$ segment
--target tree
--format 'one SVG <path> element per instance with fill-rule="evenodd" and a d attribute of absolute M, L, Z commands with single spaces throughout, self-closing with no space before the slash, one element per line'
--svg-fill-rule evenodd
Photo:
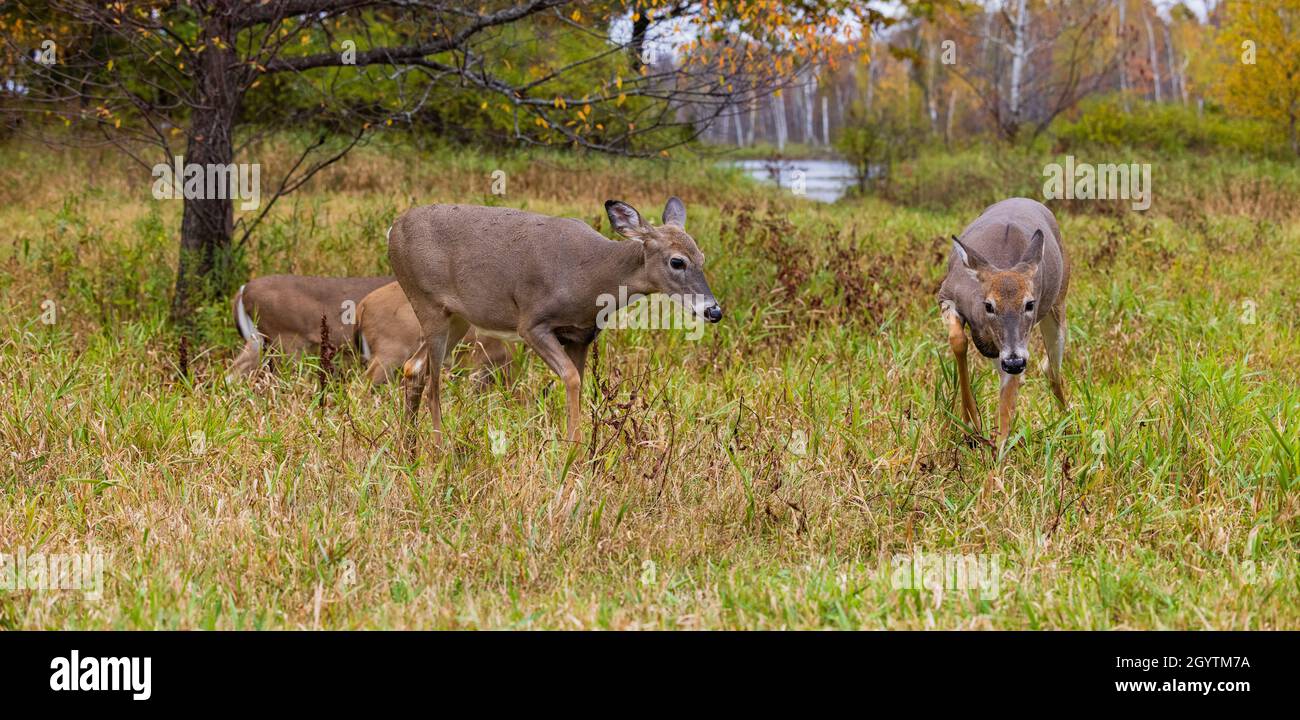
<path fill-rule="evenodd" d="M 1219 92 L 1226 106 L 1238 114 L 1261 118 L 1275 123 L 1284 130 L 1293 153 L 1300 156 L 1300 0 L 1234 0 L 1224 5 L 1225 17 L 1220 42 L 1229 61 L 1222 77 Z"/>
<path fill-rule="evenodd" d="M 817 4 L 760 0 L 683 5 L 663 0 L 636 0 L 632 3 L 570 0 L 482 0 L 472 3 L 429 0 L 130 0 L 55 0 L 15 3 L 0 9 L 8 65 L 5 104 L 13 125 L 42 130 L 52 117 L 80 132 L 63 138 L 83 142 L 87 132 L 122 149 L 147 169 L 182 155 L 187 166 L 231 168 L 261 132 L 283 126 L 320 128 L 259 208 L 238 218 L 228 193 L 184 198 L 173 319 L 187 320 L 202 291 L 221 279 L 235 249 L 246 240 L 278 199 L 335 162 L 376 129 L 410 124 L 448 98 L 471 94 L 516 143 L 559 143 L 605 152 L 651 155 L 688 141 L 726 108 L 769 94 L 783 65 L 772 58 L 810 56 L 857 4 L 848 0 Z M 685 60 L 655 65 L 643 62 L 645 44 L 654 41 L 656 18 L 691 18 L 696 37 L 677 45 Z M 279 95 L 314 98 L 310 116 L 249 117 L 248 107 L 275 110 Z M 31 43 L 56 37 L 57 61 L 43 62 Z M 696 111 L 690 121 L 679 120 L 677 111 L 687 99 Z M 614 40 L 620 25 L 634 26 L 622 42 Z"/>
<path fill-rule="evenodd" d="M 1028 0 L 1005 0 L 978 11 L 985 13 L 983 22 L 971 22 L 959 15 L 944 15 L 947 26 L 975 41 L 967 53 L 972 59 L 954 64 L 952 70 L 966 83 L 1000 134 L 1007 139 L 1015 139 L 1027 126 L 1035 137 L 1048 127 L 1053 119 L 1102 86 L 1115 61 L 1107 28 L 1112 0 L 1045 0 L 1039 4 Z"/>

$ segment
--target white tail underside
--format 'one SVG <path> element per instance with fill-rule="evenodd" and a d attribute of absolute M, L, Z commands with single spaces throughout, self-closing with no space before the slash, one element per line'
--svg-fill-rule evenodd
<path fill-rule="evenodd" d="M 236 304 L 236 311 L 237 325 L 242 337 L 246 340 L 250 340 L 256 343 L 260 347 L 262 344 L 262 338 L 250 316 L 246 312 L 243 299 L 243 294 L 245 286 L 241 286 L 238 293 L 238 298 Z"/>
<path fill-rule="evenodd" d="M 364 361 L 368 363 L 371 359 L 371 352 L 368 343 L 362 330 L 358 328 L 356 332 L 357 336 L 361 355 Z"/>

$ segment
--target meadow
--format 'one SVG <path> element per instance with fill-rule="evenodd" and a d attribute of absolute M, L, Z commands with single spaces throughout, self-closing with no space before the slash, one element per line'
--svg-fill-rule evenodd
<path fill-rule="evenodd" d="M 588 628 L 592 629 L 963 628 L 998 629 L 1293 628 L 1300 624 L 1300 341 L 1294 317 L 1300 297 L 1300 171 L 1290 165 L 1225 156 L 1154 156 L 1154 207 L 1144 214 L 1107 202 L 1052 203 L 1074 262 L 1065 368 L 1070 410 L 1058 411 L 1039 366 L 1043 349 L 1036 331 L 1013 439 L 1005 450 L 966 441 L 951 417 L 955 374 L 935 298 L 953 234 L 1001 196 L 1038 194 L 1046 154 L 996 149 L 930 153 L 904 166 L 880 196 L 822 205 L 754 184 L 705 160 L 627 160 L 547 153 L 367 146 L 280 203 L 240 257 L 248 273 L 375 274 L 388 272 L 383 230 L 407 206 L 433 202 L 499 204 L 585 219 L 611 235 L 601 204 L 622 198 L 656 221 L 669 194 L 681 196 L 726 318 L 694 341 L 674 331 L 624 330 L 603 333 L 584 386 L 584 442 L 563 444 L 563 388 L 536 357 L 520 352 L 525 366 L 515 387 L 478 390 L 461 371 L 444 388 L 445 449 L 400 453 L 398 388 L 370 389 L 349 363 L 321 389 L 316 357 L 292 359 L 251 383 L 225 382 L 224 371 L 240 345 L 226 301 L 207 303 L 180 359 L 180 335 L 167 319 L 181 203 L 152 199 L 148 173 L 107 150 L 71 152 L 12 142 L 0 148 L 0 548 L 105 554 L 104 592 L 0 592 L 0 628 Z M 977 591 L 896 588 L 897 556 L 994 558 L 995 586 Z M 996 376 L 986 362 L 974 363 L 975 388 L 987 429 L 996 403 Z M 491 195 L 493 170 L 506 171 L 506 194 Z"/>

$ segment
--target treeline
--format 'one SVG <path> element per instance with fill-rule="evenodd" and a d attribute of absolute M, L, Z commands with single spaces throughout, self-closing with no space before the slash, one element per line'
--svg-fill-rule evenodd
<path fill-rule="evenodd" d="M 780 92 L 739 104 L 722 121 L 711 123 L 703 136 L 708 142 L 740 146 L 769 145 L 781 151 L 790 143 L 814 146 L 872 143 L 850 136 L 868 130 L 895 150 L 929 140 L 946 144 L 990 136 L 1025 141 L 1040 136 L 1061 117 L 1076 123 L 1084 107 L 1135 116 L 1138 128 L 1151 131 L 1153 115 L 1167 120 L 1168 129 L 1150 140 L 1163 146 L 1186 136 L 1194 146 L 1209 140 L 1242 141 L 1247 149 L 1272 154 L 1300 154 L 1300 2 L 1293 0 L 1207 2 L 1200 16 L 1186 5 L 1137 0 L 987 0 L 916 5 L 909 14 L 880 20 L 868 39 L 793 77 Z M 1188 116 L 1214 124 L 1221 118 L 1256 120 L 1241 132 L 1188 131 Z M 1085 132 L 1103 132 L 1108 138 L 1140 143 L 1119 128 L 1090 127 Z M 1112 98 L 1099 104 L 1084 104 L 1096 95 Z M 1151 110 L 1151 106 L 1183 108 L 1187 112 Z"/>

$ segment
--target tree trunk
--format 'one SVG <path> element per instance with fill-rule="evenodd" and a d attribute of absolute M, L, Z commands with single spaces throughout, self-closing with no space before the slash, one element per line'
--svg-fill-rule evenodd
<path fill-rule="evenodd" d="M 1149 61 L 1151 65 L 1153 80 L 1154 101 L 1159 104 L 1162 100 L 1161 81 L 1160 68 L 1155 36 L 1149 14 L 1143 11 L 1143 20 L 1145 27 L 1148 41 Z"/>
<path fill-rule="evenodd" d="M 772 109 L 778 150 L 783 152 L 787 141 L 787 133 L 788 127 L 786 113 L 786 93 L 782 91 L 779 95 L 775 95 L 772 100 Z"/>
<path fill-rule="evenodd" d="M 931 41 L 929 45 L 929 50 L 926 71 L 928 77 L 925 86 L 925 96 L 932 134 L 938 134 L 938 113 L 937 100 L 939 93 L 936 76 L 937 68 L 937 55 L 939 43 Z"/>
<path fill-rule="evenodd" d="M 749 105 L 749 123 L 747 131 L 745 146 L 752 146 L 754 142 L 755 130 L 758 123 L 758 104 L 756 100 L 751 99 Z"/>
<path fill-rule="evenodd" d="M 1028 47 L 1027 37 L 1029 21 L 1027 0 L 1018 0 L 1016 16 L 1014 20 L 1014 35 L 1012 51 L 1012 62 L 1009 92 L 1010 96 L 1009 111 L 1011 127 L 1009 129 L 1010 135 L 1014 136 L 1021 122 L 1022 105 L 1021 101 L 1023 77 L 1027 63 Z"/>
<path fill-rule="evenodd" d="M 1300 134 L 1298 134 L 1297 121 L 1296 102 L 1294 98 L 1288 112 L 1290 146 L 1294 155 L 1300 158 Z"/>
<path fill-rule="evenodd" d="M 1177 98 L 1181 96 L 1181 92 L 1179 88 L 1181 84 L 1181 75 L 1176 65 L 1175 58 L 1176 51 L 1175 50 L 1169 24 L 1158 18 L 1161 26 L 1166 48 L 1166 57 L 1167 67 L 1169 74 L 1170 94 L 1173 98 Z"/>
<path fill-rule="evenodd" d="M 829 110 L 829 100 L 826 94 L 822 94 L 821 99 L 822 143 L 828 146 L 831 144 L 830 133 Z"/>
<path fill-rule="evenodd" d="M 200 102 L 192 114 L 184 164 L 196 164 L 205 168 L 202 198 L 184 198 L 176 285 L 172 308 L 173 320 L 185 325 L 204 292 L 227 289 L 218 287 L 214 281 L 228 280 L 219 276 L 230 267 L 233 227 L 233 205 L 229 187 L 224 193 L 206 185 L 207 167 L 214 164 L 227 165 L 233 163 L 233 130 L 240 100 L 240 79 L 235 69 L 237 61 L 233 48 L 228 44 L 220 47 L 211 43 L 216 37 L 226 44 L 234 37 L 227 5 L 226 12 L 213 13 L 204 29 L 204 40 L 207 44 L 200 56 L 195 78 L 195 91 Z M 179 188 L 184 188 L 184 176 L 173 179 Z"/>
<path fill-rule="evenodd" d="M 804 141 L 807 145 L 811 146 L 816 144 L 816 140 L 814 128 L 815 110 L 815 98 L 816 78 L 812 77 L 809 83 L 804 85 L 801 90 L 804 102 L 805 117 L 804 130 Z"/>
<path fill-rule="evenodd" d="M 944 142 L 945 147 L 950 144 L 954 127 L 954 118 L 956 107 L 957 93 L 955 88 L 949 91 L 949 100 L 945 120 Z"/>
<path fill-rule="evenodd" d="M 631 40 L 628 47 L 631 57 L 632 67 L 639 72 L 645 64 L 644 52 L 646 36 L 651 24 L 645 8 L 641 7 L 639 2 L 632 7 L 637 16 L 633 23 Z"/>
<path fill-rule="evenodd" d="M 1128 86 L 1128 55 L 1125 41 L 1127 37 L 1126 26 L 1126 0 L 1116 0 L 1118 19 L 1116 27 L 1119 59 L 1118 65 L 1121 97 L 1125 111 L 1129 111 Z"/>

